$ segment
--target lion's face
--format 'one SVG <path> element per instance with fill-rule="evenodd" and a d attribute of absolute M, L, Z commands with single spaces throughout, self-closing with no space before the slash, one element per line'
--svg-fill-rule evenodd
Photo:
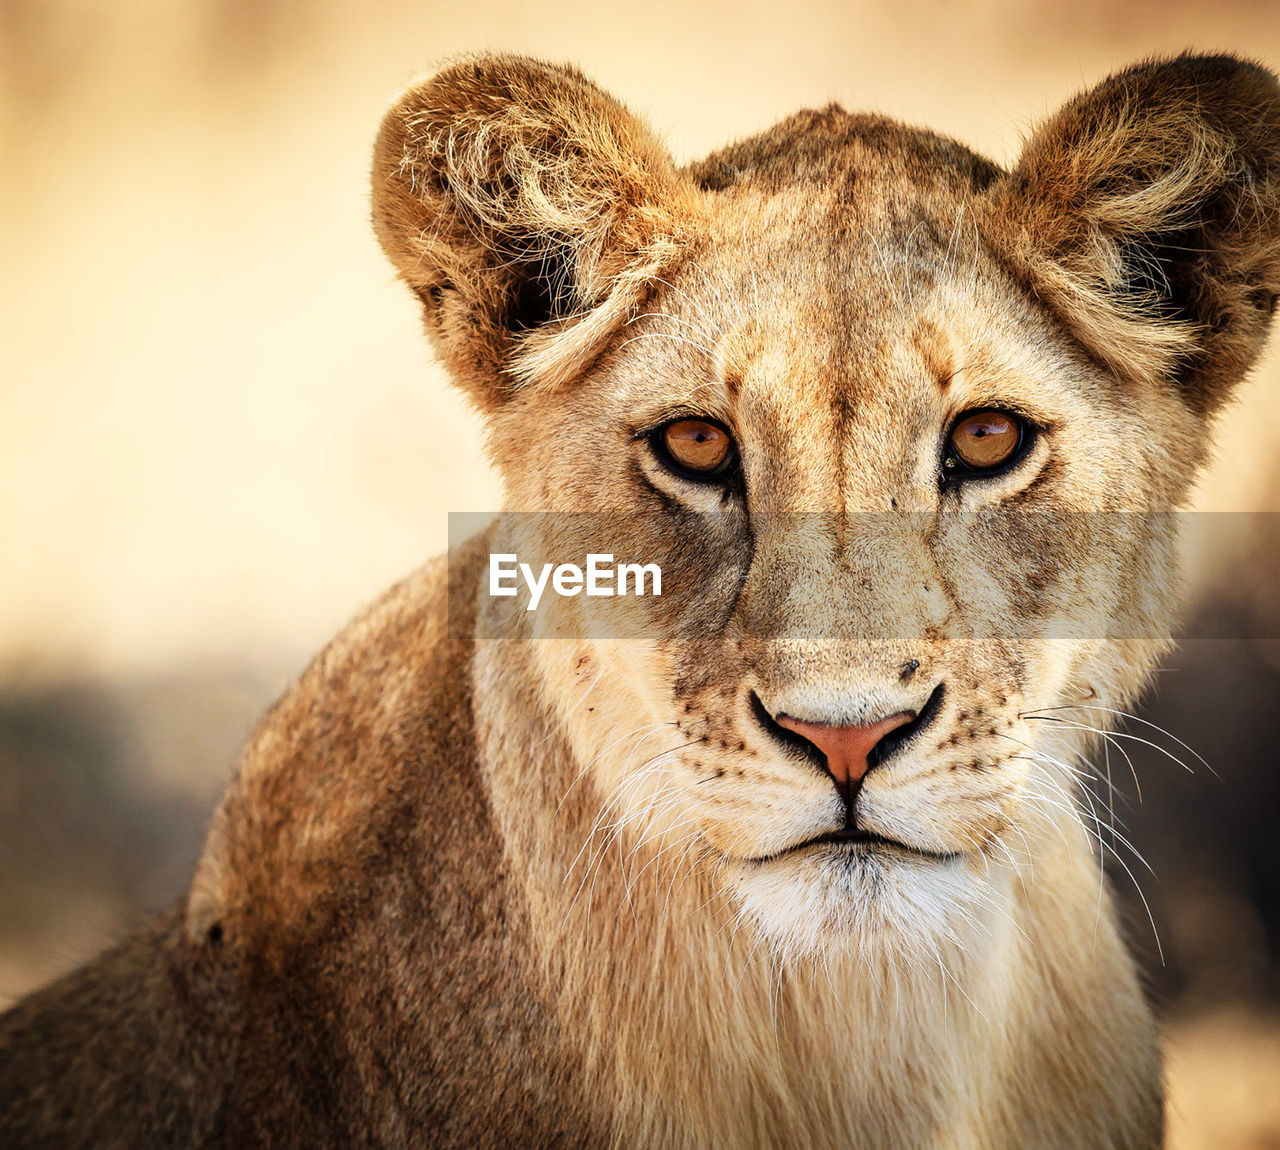
<path fill-rule="evenodd" d="M 596 370 L 571 390 L 515 401 L 496 427 L 515 506 L 568 510 L 545 554 L 569 557 L 606 549 L 609 525 L 622 515 L 632 558 L 662 564 L 667 591 L 644 605 L 652 639 L 538 644 L 538 654 L 581 738 L 600 798 L 628 832 L 711 868 L 736 891 L 764 930 L 786 944 L 809 946 L 846 935 L 871 905 L 916 919 L 936 902 L 952 902 L 1046 827 L 1045 812 L 1074 802 L 1060 741 L 1042 738 L 1053 715 L 1094 726 L 1102 708 L 1123 708 L 1138 687 L 1170 613 L 1168 520 L 1141 512 L 1177 496 L 1185 479 L 1167 449 L 1195 422 L 1166 392 L 1122 393 L 1032 306 L 966 233 L 958 201 L 903 225 L 887 209 L 877 230 L 835 245 L 836 197 L 768 201 L 743 195 L 719 212 L 706 245 L 620 333 Z M 788 719 L 835 728 L 868 728 L 893 715 L 904 720 L 875 743 L 863 778 L 838 780 L 821 746 L 784 725 Z M 955 434 L 976 412 L 1005 415 L 993 446 Z M 538 625 L 561 624 L 584 606 L 580 600 L 543 600 Z M 1130 641 L 1122 659 L 1105 639 L 1119 622 Z M 627 699 L 614 715 L 599 703 L 605 693 Z"/>
<path fill-rule="evenodd" d="M 534 642 L 547 696 L 575 746 L 575 785 L 593 786 L 600 827 L 709 874 L 779 948 L 808 951 L 858 938 L 869 918 L 933 937 L 980 904 L 1078 812 L 1083 729 L 1102 726 L 1138 691 L 1166 637 L 1172 610 L 1171 519 L 1204 455 L 1205 421 L 1257 350 L 1280 276 L 1259 212 L 1241 209 L 1242 185 L 1223 185 L 1221 154 L 1248 147 L 1243 93 L 1224 92 L 1221 108 L 1187 104 L 1186 63 L 1140 70 L 1067 106 L 1008 175 L 954 143 L 873 118 L 807 112 L 685 171 L 676 171 L 635 120 L 575 74 L 528 63 L 461 64 L 408 97 L 388 119 L 379 147 L 377 220 L 384 244 L 425 303 L 428 327 L 458 380 L 485 410 L 513 509 L 575 513 L 530 528 L 545 558 L 575 560 L 624 536 L 630 559 L 662 565 L 664 596 L 628 606 L 628 638 L 609 637 L 579 599 L 545 600 L 535 629 L 577 637 Z M 1218 198 L 1206 201 L 1190 166 L 1211 161 Z"/>

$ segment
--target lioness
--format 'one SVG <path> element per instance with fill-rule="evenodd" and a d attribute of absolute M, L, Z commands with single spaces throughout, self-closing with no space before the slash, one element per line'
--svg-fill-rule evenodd
<path fill-rule="evenodd" d="M 145 932 L 21 1003 L 0 1022 L 0 1142 L 4 1147 L 198 1145 L 1156 1147 L 1163 1127 L 1156 1030 L 1115 924 L 1091 830 L 1090 738 L 1136 698 L 1169 637 L 1175 510 L 1206 457 L 1211 422 L 1258 352 L 1280 288 L 1280 88 L 1266 70 L 1226 56 L 1138 64 L 1075 99 L 1032 136 L 1012 172 L 930 133 L 830 105 L 679 169 L 643 125 L 575 70 L 511 56 L 457 61 L 408 91 L 383 121 L 373 169 L 374 225 L 454 379 L 484 414 L 512 509 L 573 514 L 507 518 L 391 591 L 329 646 L 260 725 L 219 808 L 188 895 Z M 492 556 L 536 548 L 580 558 L 597 528 L 625 522 L 628 547 L 664 570 L 664 593 L 633 601 L 615 634 L 571 592 L 538 605 L 491 593 Z"/>

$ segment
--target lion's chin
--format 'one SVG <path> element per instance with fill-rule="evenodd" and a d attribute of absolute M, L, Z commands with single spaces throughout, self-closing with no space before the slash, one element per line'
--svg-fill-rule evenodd
<path fill-rule="evenodd" d="M 928 854 L 888 840 L 844 843 L 815 841 L 764 859 L 731 860 L 722 867 L 744 918 L 782 958 L 827 957 L 844 950 L 864 957 L 875 951 L 888 960 L 936 950 L 942 944 L 960 942 L 969 936 L 998 900 L 990 869 L 966 854 Z"/>

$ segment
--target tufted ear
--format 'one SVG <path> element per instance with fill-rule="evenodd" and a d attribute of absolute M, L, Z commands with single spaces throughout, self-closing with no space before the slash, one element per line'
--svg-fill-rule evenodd
<path fill-rule="evenodd" d="M 1011 265 L 1097 359 L 1119 375 L 1147 381 L 1175 380 L 1193 410 L 1209 413 L 1220 405 L 1257 355 L 1280 289 L 1280 86 L 1268 71 L 1228 56 L 1186 57 L 1141 64 L 1112 77 L 1071 102 L 1031 138 L 1014 170 L 991 190 L 997 237 Z"/>
<path fill-rule="evenodd" d="M 375 148 L 373 175 L 373 221 L 381 244 L 401 276 L 424 302 L 428 330 L 455 380 L 484 408 L 496 406 L 512 385 L 562 383 L 586 366 L 659 276 L 679 259 L 686 242 L 695 190 L 678 176 L 668 154 L 633 115 L 575 70 L 517 57 L 490 54 L 457 61 L 409 90 L 385 117 Z"/>

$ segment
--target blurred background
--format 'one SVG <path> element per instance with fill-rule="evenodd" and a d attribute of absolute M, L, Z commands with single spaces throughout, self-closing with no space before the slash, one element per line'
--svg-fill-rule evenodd
<path fill-rule="evenodd" d="M 497 485 L 481 456 L 481 429 L 429 359 L 411 297 L 394 282 L 368 227 L 367 160 L 381 112 L 414 73 L 457 51 L 504 47 L 576 63 L 657 126 L 681 161 L 763 128 L 794 109 L 834 100 L 934 127 L 1008 163 L 1030 124 L 1109 71 L 1151 53 L 1227 48 L 1280 67 L 1280 14 L 1272 0 L 835 2 L 606 5 L 418 0 L 0 0 L 0 1005 L 83 960 L 184 889 L 210 812 L 257 715 L 361 604 L 445 545 L 447 512 L 497 508 Z M 1122 868 L 1116 874 L 1165 1028 L 1173 1147 L 1280 1147 L 1280 862 L 1275 855 L 1280 786 L 1274 726 L 1280 689 L 1276 588 L 1280 551 L 1268 514 L 1280 508 L 1280 358 L 1273 350 L 1220 425 L 1221 462 L 1202 484 L 1196 507 L 1221 512 L 1189 555 L 1188 641 L 1171 657 L 1141 718 L 1171 733 L 1131 722 L 1127 743 L 1140 784 L 1117 808 L 1154 876 L 1121 849 L 1151 909 L 1155 931 Z"/>

